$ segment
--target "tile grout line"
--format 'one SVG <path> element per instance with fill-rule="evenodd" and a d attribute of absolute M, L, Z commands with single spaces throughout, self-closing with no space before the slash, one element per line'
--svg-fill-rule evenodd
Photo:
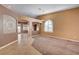
<path fill-rule="evenodd" d="M 14 41 L 13 41 L 1 47 L 0 46 L 0 50 L 16 42 L 18 41 L 16 40 Z"/>

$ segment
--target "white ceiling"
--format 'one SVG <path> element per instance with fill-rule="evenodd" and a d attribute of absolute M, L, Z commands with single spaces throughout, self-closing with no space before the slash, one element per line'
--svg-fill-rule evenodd
<path fill-rule="evenodd" d="M 45 14 L 49 13 L 53 12 L 51 13 L 55 12 L 68 9 L 75 8 L 75 7 L 79 7 L 79 5 L 77 4 L 5 4 L 2 6 L 4 6 L 11 10 L 22 14 L 22 15 L 26 15 L 29 16 L 34 17 Z"/>

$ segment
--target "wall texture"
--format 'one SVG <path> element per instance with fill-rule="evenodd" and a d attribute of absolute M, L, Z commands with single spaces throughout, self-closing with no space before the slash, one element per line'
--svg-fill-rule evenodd
<path fill-rule="evenodd" d="M 63 11 L 52 13 L 40 16 L 39 16 L 36 18 L 46 20 L 51 19 L 54 23 L 54 32 L 50 33 L 44 32 L 44 25 L 43 24 L 45 23 L 41 24 L 41 30 L 40 31 L 41 35 L 49 35 L 63 38 L 67 38 L 73 40 L 79 40 L 79 8 L 73 8 L 75 9 L 71 9 Z"/>
<path fill-rule="evenodd" d="M 17 39 L 17 33 L 12 31 L 13 32 L 6 33 L 8 32 L 4 33 L 3 29 L 5 28 L 2 28 L 6 25 L 3 24 L 3 15 L 8 15 L 14 18 L 15 21 L 16 19 L 16 17 L 19 16 L 18 14 L 11 11 L 1 5 L 0 6 L 0 47 L 15 40 Z M 6 22 L 5 22 L 6 24 L 8 23 Z M 12 23 L 8 24 L 11 25 L 11 24 Z M 16 29 L 17 28 L 13 29 L 16 30 Z M 5 19 L 6 21 L 6 18 Z M 17 21 L 16 20 L 16 22 L 17 22 Z M 15 25 L 15 27 L 16 27 L 16 26 Z M 7 28 L 7 27 L 6 26 L 6 28 Z"/>

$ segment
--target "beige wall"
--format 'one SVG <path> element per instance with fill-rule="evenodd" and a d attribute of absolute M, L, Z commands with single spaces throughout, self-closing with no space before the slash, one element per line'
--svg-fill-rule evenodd
<path fill-rule="evenodd" d="M 50 33 L 48 33 L 44 32 L 44 27 L 42 23 L 40 33 L 43 35 L 50 35 L 58 37 L 67 38 L 75 40 L 79 40 L 79 8 L 74 8 L 76 9 L 72 9 L 59 12 L 53 13 L 48 14 L 36 17 L 39 19 L 48 20 L 46 19 L 51 19 L 54 23 L 54 32 Z"/>
<path fill-rule="evenodd" d="M 15 32 L 4 33 L 3 30 L 3 20 L 2 15 L 7 15 L 12 16 L 16 21 L 16 17 L 19 16 L 18 14 L 11 11 L 1 5 L 0 6 L 0 47 L 15 40 L 17 39 L 17 33 Z M 5 18 L 5 20 L 6 20 L 6 19 Z M 15 27 L 16 27 L 16 26 L 15 25 Z"/>

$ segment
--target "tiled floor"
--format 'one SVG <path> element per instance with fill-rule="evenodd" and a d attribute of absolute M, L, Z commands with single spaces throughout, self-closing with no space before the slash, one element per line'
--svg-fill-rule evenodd
<path fill-rule="evenodd" d="M 30 46 L 26 46 L 22 47 L 18 46 L 17 42 L 7 47 L 2 49 L 1 51 L 0 49 L 0 55 L 41 55 L 41 53 L 37 51 L 34 47 Z"/>
<path fill-rule="evenodd" d="M 10 46 L 7 47 L 2 49 L 1 51 L 0 49 L 0 54 L 3 55 L 40 55 L 42 54 L 38 51 L 32 46 L 28 46 L 24 43 L 27 43 L 27 34 L 23 33 L 24 34 L 19 34 L 18 37 L 18 42 L 15 43 L 10 45 Z"/>

